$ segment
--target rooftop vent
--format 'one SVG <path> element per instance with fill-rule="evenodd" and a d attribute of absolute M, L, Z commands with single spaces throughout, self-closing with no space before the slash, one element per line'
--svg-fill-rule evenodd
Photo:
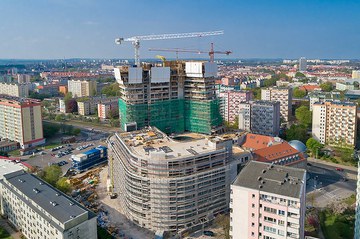
<path fill-rule="evenodd" d="M 259 185 L 259 189 L 260 189 L 264 186 L 261 185 Z"/>
<path fill-rule="evenodd" d="M 267 172 L 266 171 L 264 168 L 262 171 L 263 174 Z"/>
<path fill-rule="evenodd" d="M 260 181 L 262 180 L 262 177 L 258 177 L 257 180 Z"/>
<path fill-rule="evenodd" d="M 55 201 L 50 201 L 50 203 L 54 208 L 57 204 L 58 205 Z"/>
<path fill-rule="evenodd" d="M 40 185 L 43 185 L 43 182 L 39 182 Z"/>
<path fill-rule="evenodd" d="M 56 196 L 60 196 L 60 193 L 56 193 Z"/>
<path fill-rule="evenodd" d="M 70 202 L 69 205 L 72 206 L 75 204 L 72 202 Z"/>
<path fill-rule="evenodd" d="M 71 215 L 70 218 L 73 219 L 77 216 L 75 216 Z"/>
<path fill-rule="evenodd" d="M 24 180 L 19 178 L 18 181 L 22 183 L 25 182 Z"/>
<path fill-rule="evenodd" d="M 36 194 L 40 192 L 37 188 L 33 188 L 33 190 Z"/>

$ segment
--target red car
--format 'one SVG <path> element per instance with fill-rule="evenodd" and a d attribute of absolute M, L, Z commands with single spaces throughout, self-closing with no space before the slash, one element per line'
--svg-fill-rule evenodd
<path fill-rule="evenodd" d="M 340 168 L 336 168 L 337 171 L 344 171 L 344 169 Z"/>

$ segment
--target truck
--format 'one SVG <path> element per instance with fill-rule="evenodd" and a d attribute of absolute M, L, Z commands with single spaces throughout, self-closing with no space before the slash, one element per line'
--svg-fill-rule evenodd
<path fill-rule="evenodd" d="M 72 166 L 76 171 L 81 172 L 85 171 L 93 167 L 107 162 L 107 148 L 104 146 L 98 146 L 87 151 L 76 155 L 71 155 Z"/>

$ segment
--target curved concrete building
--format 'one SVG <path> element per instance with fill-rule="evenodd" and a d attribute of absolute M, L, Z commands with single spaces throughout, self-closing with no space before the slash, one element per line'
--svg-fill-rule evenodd
<path fill-rule="evenodd" d="M 178 141 L 170 138 L 155 128 L 147 128 L 140 131 L 116 134 L 109 139 L 109 151 L 110 175 L 114 192 L 118 194 L 123 213 L 136 224 L 154 231 L 179 231 L 201 225 L 212 219 L 215 215 L 228 209 L 230 194 L 230 184 L 235 179 L 238 170 L 237 166 L 242 158 L 232 156 L 232 139 L 226 139 L 217 137 L 184 139 Z M 243 155 L 248 158 L 248 153 Z M 244 161 L 249 159 L 244 157 Z"/>

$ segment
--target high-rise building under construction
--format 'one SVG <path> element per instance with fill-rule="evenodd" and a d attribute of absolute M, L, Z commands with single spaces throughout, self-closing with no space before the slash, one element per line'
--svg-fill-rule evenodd
<path fill-rule="evenodd" d="M 166 133 L 180 133 L 186 131 L 208 134 L 214 133 L 219 130 L 222 123 L 222 118 L 219 109 L 220 103 L 215 94 L 215 78 L 217 74 L 217 65 L 211 62 L 195 61 L 164 61 L 161 66 L 146 64 L 141 67 L 122 66 L 114 69 L 116 79 L 120 87 L 119 110 L 120 122 L 120 126 L 122 130 L 128 131 L 130 127 L 136 125 L 138 129 L 147 126 L 154 126 Z"/>

